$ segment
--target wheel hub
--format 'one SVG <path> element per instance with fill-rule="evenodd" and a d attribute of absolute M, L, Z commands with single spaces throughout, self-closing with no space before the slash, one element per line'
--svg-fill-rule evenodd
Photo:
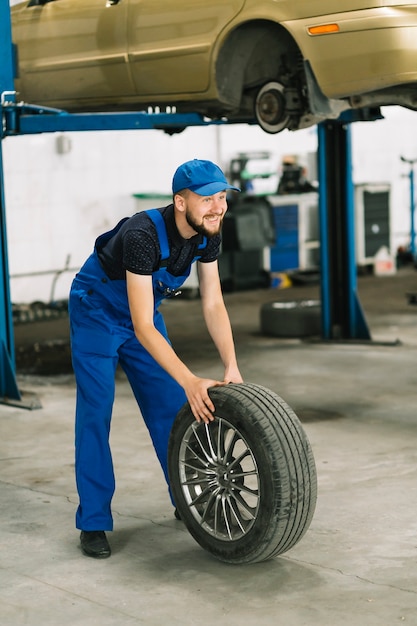
<path fill-rule="evenodd" d="M 289 117 L 286 111 L 285 89 L 283 85 L 274 81 L 272 81 L 265 84 L 258 92 L 255 103 L 255 115 L 259 124 L 266 132 L 273 133 L 277 133 L 287 127 L 289 121 Z"/>
<path fill-rule="evenodd" d="M 268 92 L 264 93 L 259 102 L 259 109 L 262 120 L 270 124 L 276 124 L 282 119 L 283 115 L 282 102 L 281 104 L 280 99 L 278 96 L 278 92 Z"/>
<path fill-rule="evenodd" d="M 216 468 L 214 476 L 215 476 L 215 481 L 218 487 L 222 489 L 227 490 L 231 487 L 233 481 L 228 471 L 227 467 L 221 466 Z"/>
<path fill-rule="evenodd" d="M 255 459 L 248 445 L 237 429 L 225 420 L 217 419 L 209 425 L 193 424 L 187 432 L 181 452 L 181 480 L 183 493 L 193 516 L 206 531 L 220 540 L 231 541 L 238 539 L 247 533 L 254 523 L 259 506 L 259 476 Z"/>

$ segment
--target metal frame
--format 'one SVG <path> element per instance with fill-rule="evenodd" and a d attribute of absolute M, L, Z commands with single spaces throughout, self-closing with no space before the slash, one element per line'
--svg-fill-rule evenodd
<path fill-rule="evenodd" d="M 2 138 L 19 135 L 63 131 L 88 131 L 138 129 L 160 129 L 170 134 L 180 131 L 189 126 L 202 126 L 229 124 L 228 120 L 211 120 L 197 114 L 129 112 L 125 113 L 105 113 L 71 114 L 64 111 L 23 103 L 17 103 L 14 87 L 14 61 L 9 0 L 0 0 L 0 224 L 0 402 L 35 408 L 40 406 L 36 399 L 23 398 L 16 383 L 15 370 L 14 340 L 9 280 L 3 170 L 1 148 Z M 354 245 L 354 219 L 350 137 L 348 123 L 359 119 L 353 117 L 348 121 L 325 122 L 319 125 L 319 201 L 321 250 L 322 300 L 322 326 L 324 339 L 370 339 L 369 331 L 362 313 L 356 291 L 356 265 Z"/>
<path fill-rule="evenodd" d="M 350 339 L 371 340 L 370 332 L 362 310 L 357 292 L 357 275 L 355 245 L 355 234 L 354 187 L 352 177 L 352 154 L 350 124 L 342 120 L 324 122 L 318 125 L 319 197 L 320 237 L 322 322 L 323 339 L 343 340 Z"/>
<path fill-rule="evenodd" d="M 7 239 L 3 168 L 1 147 L 3 138 L 26 134 L 35 134 L 62 131 L 139 130 L 159 129 L 171 134 L 179 132 L 190 126 L 205 126 L 227 124 L 228 120 L 211 120 L 196 113 L 140 112 L 71 114 L 64 111 L 16 101 L 16 93 L 14 87 L 14 51 L 11 34 L 11 22 L 9 0 L 0 0 L 0 173 L 0 363 L 0 403 L 13 404 L 33 409 L 40 406 L 35 396 L 20 391 L 16 382 L 15 369 L 14 338 L 8 264 Z"/>
<path fill-rule="evenodd" d="M 409 168 L 409 185 L 410 207 L 410 237 L 409 250 L 412 257 L 413 261 L 416 261 L 415 221 L 415 199 L 414 195 L 415 183 L 415 178 L 414 167 L 417 162 L 417 159 L 408 159 L 401 156 L 401 161 L 408 164 Z"/>
<path fill-rule="evenodd" d="M 10 136 L 24 134 L 37 134 L 50 132 L 119 130 L 163 130 L 169 134 L 180 132 L 190 126 L 198 126 L 221 125 L 229 122 L 222 120 L 210 120 L 196 113 L 177 113 L 155 112 L 151 113 L 139 112 L 99 113 L 86 113 L 70 114 L 64 111 L 20 103 L 6 103 L 3 107 L 3 111 L 6 121 L 6 127 L 4 131 L 4 136 Z"/>
<path fill-rule="evenodd" d="M 2 114 L 0 130 L 0 264 L 0 361 L 0 396 L 18 402 L 22 402 L 22 396 L 18 388 L 15 377 L 15 365 L 14 340 L 10 294 L 8 263 L 7 236 L 5 208 L 2 145 L 1 139 L 4 135 L 4 120 Z M 8 0 L 0 0 L 0 83 L 1 107 L 6 101 L 13 104 L 15 96 L 14 88 L 10 9 Z"/>

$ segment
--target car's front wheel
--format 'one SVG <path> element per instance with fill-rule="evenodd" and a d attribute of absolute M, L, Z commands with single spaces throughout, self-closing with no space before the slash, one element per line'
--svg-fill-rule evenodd
<path fill-rule="evenodd" d="M 208 425 L 196 422 L 187 403 L 178 414 L 171 435 L 169 449 L 169 467 L 171 486 L 178 511 L 191 534 L 200 545 L 220 560 L 234 564 L 261 562 L 287 551 L 297 543 L 309 527 L 314 512 L 317 488 L 315 465 L 310 445 L 298 419 L 289 406 L 272 391 L 255 384 L 234 384 L 210 389 L 210 396 L 216 408 L 214 421 Z"/>
<path fill-rule="evenodd" d="M 271 81 L 262 86 L 258 92 L 255 101 L 255 116 L 258 123 L 264 131 L 272 134 L 280 132 L 288 126 L 289 122 L 289 116 L 286 111 L 285 89 L 283 85 L 275 81 Z"/>

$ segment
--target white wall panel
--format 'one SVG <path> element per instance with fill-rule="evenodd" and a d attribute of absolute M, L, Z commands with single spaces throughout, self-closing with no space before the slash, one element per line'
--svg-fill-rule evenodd
<path fill-rule="evenodd" d="M 211 159 L 226 169 L 230 159 L 239 152 L 258 150 L 269 151 L 277 169 L 284 154 L 298 154 L 303 162 L 317 147 L 317 129 L 311 128 L 293 133 L 286 131 L 277 135 L 268 135 L 255 126 L 232 125 L 218 127 L 190 128 L 177 135 L 169 136 L 161 131 L 115 131 L 66 133 L 63 141 L 58 133 L 7 138 L 3 143 L 7 224 L 12 301 L 16 302 L 49 301 L 54 275 L 20 277 L 16 275 L 63 269 L 69 256 L 71 268 L 78 268 L 92 249 L 95 237 L 115 224 L 118 219 L 136 211 L 134 193 L 170 193 L 171 178 L 176 167 L 185 160 L 194 158 Z M 385 120 L 353 124 L 352 131 L 355 182 L 381 182 L 390 184 L 392 191 L 392 235 L 393 247 L 407 243 L 410 225 L 408 167 L 400 161 L 400 154 L 409 158 L 417 158 L 417 114 L 397 107 L 383 109 Z M 59 276 L 54 295 L 56 299 L 66 299 L 73 272 Z"/>

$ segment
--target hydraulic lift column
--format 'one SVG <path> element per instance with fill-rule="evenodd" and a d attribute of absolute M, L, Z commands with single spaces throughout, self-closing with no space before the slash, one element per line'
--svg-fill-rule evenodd
<path fill-rule="evenodd" d="M 324 121 L 318 127 L 319 200 L 321 275 L 322 328 L 323 338 L 327 340 L 370 340 L 370 333 L 357 294 L 357 276 L 355 246 L 354 188 L 352 178 L 352 165 L 350 123 L 338 121 Z"/>
<path fill-rule="evenodd" d="M 3 166 L 2 155 L 2 141 L 4 137 L 6 108 L 7 103 L 15 101 L 10 17 L 9 2 L 0 2 L 0 90 L 1 103 L 0 152 L 0 280 L 0 398 L 20 402 L 21 396 L 15 378 L 14 333 L 13 334 L 12 312 L 10 296 L 7 244 Z"/>

